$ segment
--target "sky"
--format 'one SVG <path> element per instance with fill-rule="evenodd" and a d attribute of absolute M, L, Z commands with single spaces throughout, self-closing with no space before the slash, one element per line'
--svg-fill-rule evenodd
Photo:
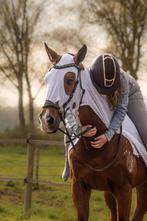
<path fill-rule="evenodd" d="M 70 27 L 76 27 L 78 21 L 78 17 L 75 10 L 69 10 L 73 5 L 78 4 L 78 0 L 56 0 L 52 1 L 48 0 L 45 3 L 45 9 L 42 15 L 40 23 L 38 29 L 38 33 L 46 31 L 51 32 L 53 28 L 58 28 L 59 26 Z M 94 25 L 93 27 L 89 26 L 87 28 L 87 32 L 89 35 L 89 40 L 91 36 L 92 41 L 86 42 L 88 47 L 88 52 L 87 57 L 85 63 L 88 67 L 96 55 L 100 53 L 105 47 L 107 43 L 107 36 L 99 26 L 99 30 L 94 30 Z M 47 67 L 48 59 L 43 46 L 43 42 L 48 40 L 45 38 L 43 39 L 39 39 L 38 43 L 39 45 L 35 54 L 33 58 L 34 66 L 36 74 L 40 73 L 40 78 L 44 78 L 43 77 L 47 71 Z M 6 106 L 13 106 L 17 105 L 17 98 L 18 100 L 17 91 L 9 82 L 5 81 L 1 87 L 0 96 L 0 101 L 1 105 Z M 138 81 L 145 97 L 147 97 L 147 75 L 144 70 L 140 75 L 141 79 Z M 40 92 L 35 102 L 38 106 L 42 106 L 43 102 L 44 104 L 45 89 L 44 87 Z M 33 95 L 38 91 L 39 85 L 34 83 L 33 84 Z M 26 94 L 25 96 L 25 104 L 27 104 Z M 56 45 L 50 45 L 55 48 L 56 48 Z M 94 46 L 97 45 L 97 47 Z M 41 0 L 36 0 L 39 1 Z M 26 87 L 25 90 L 26 92 Z"/>

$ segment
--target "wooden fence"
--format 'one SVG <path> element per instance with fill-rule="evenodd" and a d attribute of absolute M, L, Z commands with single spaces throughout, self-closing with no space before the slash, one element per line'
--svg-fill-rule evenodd
<path fill-rule="evenodd" d="M 6 145 L 15 144 L 13 145 L 19 144 L 27 146 L 27 172 L 26 177 L 24 180 L 25 185 L 24 202 L 24 218 L 26 219 L 30 218 L 31 214 L 32 196 L 32 187 L 33 183 L 38 184 L 39 180 L 38 181 L 38 176 L 37 172 L 39 168 L 39 158 L 40 157 L 36 158 L 38 160 L 37 164 L 36 164 L 38 168 L 36 170 L 36 180 L 33 180 L 34 166 L 35 154 L 37 154 L 35 146 L 41 146 L 45 145 L 50 146 L 55 146 L 60 147 L 64 145 L 63 142 L 59 141 L 55 141 L 41 140 L 33 139 L 30 137 L 29 137 L 25 139 L 0 139 L 0 145 Z M 44 183 L 56 186 L 65 186 L 65 184 L 61 183 L 55 183 L 51 181 L 46 182 L 46 181 L 41 182 Z M 0 180 L 4 181 L 9 180 L 13 180 L 8 178 L 0 178 Z M 14 180 L 18 180 L 14 178 L 13 179 Z"/>

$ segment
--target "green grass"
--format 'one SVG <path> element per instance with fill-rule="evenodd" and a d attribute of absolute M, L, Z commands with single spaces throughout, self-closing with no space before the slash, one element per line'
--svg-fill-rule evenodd
<path fill-rule="evenodd" d="M 26 148 L 18 146 L 0 146 L 0 177 L 13 177 L 22 179 L 22 182 L 14 181 L 10 181 L 0 182 L 0 221 L 22 221 L 23 211 L 24 192 L 25 188 L 23 181 L 26 175 L 26 158 Z M 32 207 L 32 214 L 31 221 L 75 221 L 76 217 L 74 207 L 71 196 L 70 185 L 63 187 L 54 187 L 41 184 L 39 190 L 33 190 Z M 39 174 L 41 180 L 50 180 L 56 182 L 62 182 L 61 176 L 64 163 L 64 153 L 63 148 L 42 148 L 40 151 L 40 165 Z M 93 191 L 92 194 L 90 204 L 90 221 L 104 221 L 109 220 L 109 212 L 107 208 L 103 199 L 103 192 Z M 133 198 L 132 209 L 131 213 L 132 215 L 135 207 L 135 194 L 133 194 Z M 147 221 L 147 217 L 143 220 Z"/>

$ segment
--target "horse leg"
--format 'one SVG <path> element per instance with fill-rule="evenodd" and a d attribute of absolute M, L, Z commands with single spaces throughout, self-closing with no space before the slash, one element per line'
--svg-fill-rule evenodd
<path fill-rule="evenodd" d="M 137 188 L 137 205 L 135 213 L 133 218 L 132 221 L 143 221 L 143 218 L 147 210 L 147 183 L 144 184 Z"/>
<path fill-rule="evenodd" d="M 125 186 L 125 183 L 124 186 L 120 188 L 115 190 L 114 192 L 115 198 L 116 196 L 117 206 L 117 220 L 120 221 L 129 221 L 130 211 L 131 207 L 132 193 L 132 189 L 130 185 Z"/>
<path fill-rule="evenodd" d="M 105 192 L 104 191 L 104 195 L 106 203 L 110 210 L 111 214 L 111 221 L 117 221 L 117 208 L 116 201 L 114 197 L 111 192 L 107 192 L 109 191 Z"/>
<path fill-rule="evenodd" d="M 77 181 L 72 184 L 72 188 L 73 200 L 76 208 L 77 214 L 77 219 L 78 217 L 77 221 L 88 221 L 89 213 L 89 202 L 91 190 L 83 183 L 78 181 Z"/>

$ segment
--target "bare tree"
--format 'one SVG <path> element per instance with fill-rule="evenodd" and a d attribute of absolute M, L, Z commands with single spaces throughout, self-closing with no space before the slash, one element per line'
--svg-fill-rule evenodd
<path fill-rule="evenodd" d="M 79 31 L 80 25 L 80 23 L 78 28 L 70 27 L 58 26 L 58 28 L 54 28 L 51 33 L 46 33 L 45 36 L 47 40 L 47 42 L 53 43 L 57 47 L 63 52 L 63 51 L 65 52 L 70 50 L 74 50 L 78 49 L 81 45 L 85 43 L 85 41 L 84 41 L 81 33 Z"/>
<path fill-rule="evenodd" d="M 23 131 L 25 130 L 25 121 L 23 103 L 23 78 L 27 79 L 26 80 L 27 88 L 29 99 L 29 121 L 32 128 L 34 125 L 33 100 L 31 88 L 28 71 L 28 62 L 30 51 L 30 47 L 33 40 L 33 36 L 34 32 L 41 10 L 41 6 L 35 6 L 35 4 L 31 5 L 30 0 L 1 0 L 0 15 L 0 33 L 1 53 L 2 61 L 1 59 L 0 69 L 1 73 L 15 86 L 18 91 L 19 100 L 18 104 L 19 118 L 19 122 L 20 126 Z"/>
<path fill-rule="evenodd" d="M 29 0 L 22 0 L 25 2 L 26 6 L 24 9 L 23 24 L 24 22 L 24 71 L 27 87 L 29 102 L 29 122 L 30 128 L 33 132 L 34 126 L 34 106 L 33 101 L 34 103 L 34 98 L 32 94 L 31 82 L 30 79 L 28 67 L 29 62 L 30 50 L 31 45 L 34 39 L 34 32 L 39 19 L 39 18 L 42 8 L 40 5 L 35 7 L 34 8 L 34 4 L 30 5 L 29 3 L 28 5 Z"/>
<path fill-rule="evenodd" d="M 111 41 L 111 46 L 113 46 L 113 53 L 118 57 L 119 57 L 122 62 L 122 67 L 123 65 L 124 70 L 129 71 L 137 80 L 137 72 L 139 68 L 141 57 L 142 56 L 141 51 L 143 45 L 146 32 L 147 22 L 147 5 L 146 1 L 142 0 L 131 0 L 127 1 L 121 0 L 86 0 L 81 15 L 87 14 L 88 11 L 89 18 L 88 22 L 94 24 L 101 25 L 110 37 Z"/>

